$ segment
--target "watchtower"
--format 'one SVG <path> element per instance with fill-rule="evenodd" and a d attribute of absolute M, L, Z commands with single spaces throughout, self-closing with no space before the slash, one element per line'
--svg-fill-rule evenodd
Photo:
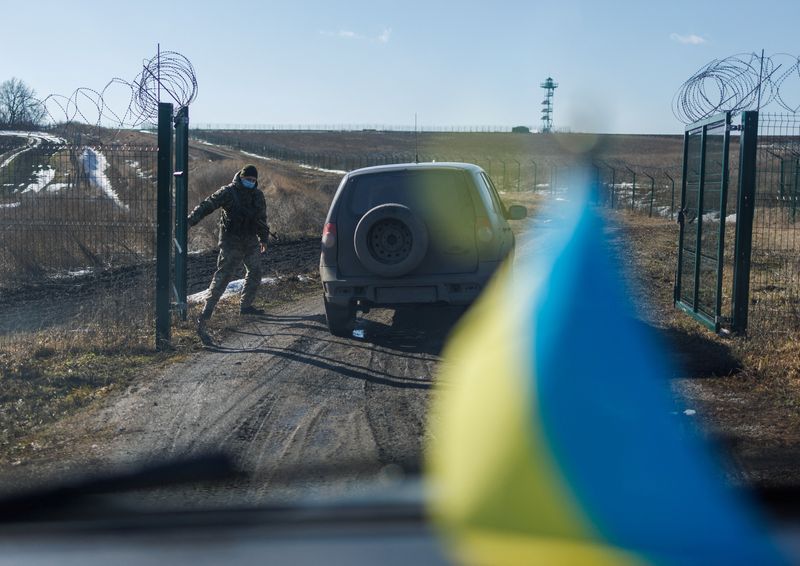
<path fill-rule="evenodd" d="M 558 85 L 550 76 L 540 85 L 545 91 L 545 97 L 541 104 L 543 107 L 541 111 L 542 117 L 542 132 L 547 133 L 552 132 L 553 125 L 552 121 L 553 105 L 553 94 Z"/>

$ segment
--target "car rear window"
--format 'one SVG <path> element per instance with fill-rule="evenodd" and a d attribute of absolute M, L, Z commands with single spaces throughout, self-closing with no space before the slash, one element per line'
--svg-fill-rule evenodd
<path fill-rule="evenodd" d="M 402 204 L 423 215 L 437 218 L 468 215 L 474 216 L 469 179 L 462 171 L 454 170 L 416 171 L 407 170 L 375 173 L 366 175 L 360 175 L 352 179 L 348 192 L 348 207 L 351 213 L 359 217 L 376 206 L 387 203 L 397 203 Z"/>

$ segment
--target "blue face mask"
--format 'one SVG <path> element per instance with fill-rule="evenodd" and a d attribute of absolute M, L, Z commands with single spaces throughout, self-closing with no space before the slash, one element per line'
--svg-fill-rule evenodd
<path fill-rule="evenodd" d="M 247 179 L 240 179 L 241 182 L 244 187 L 250 189 L 254 188 L 256 185 L 256 181 L 254 181 Z"/>

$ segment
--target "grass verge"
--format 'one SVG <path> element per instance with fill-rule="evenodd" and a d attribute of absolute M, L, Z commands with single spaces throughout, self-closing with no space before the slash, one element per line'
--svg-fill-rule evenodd
<path fill-rule="evenodd" d="M 756 335 L 749 337 L 726 338 L 719 336 L 672 306 L 677 247 L 677 226 L 661 220 L 626 214 L 614 215 L 610 231 L 611 242 L 622 249 L 632 268 L 629 279 L 640 317 L 659 329 L 679 362 L 679 372 L 671 385 L 687 407 L 695 410 L 699 426 L 709 436 L 717 440 L 732 463 L 730 477 L 732 483 L 754 487 L 796 486 L 800 483 L 800 340 L 793 333 Z"/>

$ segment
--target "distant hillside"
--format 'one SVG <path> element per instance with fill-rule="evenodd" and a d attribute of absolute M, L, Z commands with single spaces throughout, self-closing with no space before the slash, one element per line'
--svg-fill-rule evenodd
<path fill-rule="evenodd" d="M 578 134 L 448 133 L 419 133 L 416 140 L 413 132 L 351 131 L 345 132 L 311 131 L 286 131 L 200 130 L 192 133 L 201 139 L 245 149 L 260 145 L 311 154 L 372 155 L 386 153 L 405 153 L 413 155 L 417 146 L 420 155 L 434 156 L 438 159 L 454 159 L 467 160 L 471 157 L 526 160 L 569 160 L 577 153 L 591 150 L 596 160 L 618 160 L 648 168 L 680 166 L 682 156 L 682 136 L 674 135 Z"/>

